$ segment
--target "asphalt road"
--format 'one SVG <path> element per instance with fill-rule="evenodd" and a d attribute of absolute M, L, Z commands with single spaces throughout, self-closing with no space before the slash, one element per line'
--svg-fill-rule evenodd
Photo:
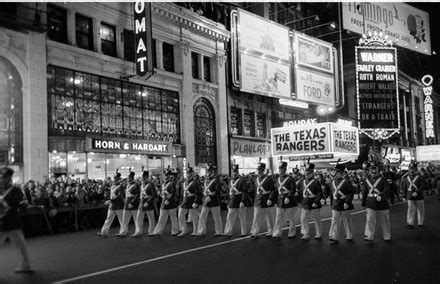
<path fill-rule="evenodd" d="M 324 237 L 321 241 L 314 240 L 304 243 L 297 239 L 288 239 L 284 236 L 282 240 L 277 241 L 263 237 L 256 240 L 247 237 L 239 238 L 238 221 L 236 227 L 237 238 L 207 236 L 203 237 L 170 237 L 169 225 L 162 237 L 152 238 L 145 237 L 120 239 L 113 237 L 102 239 L 96 236 L 97 230 L 51 236 L 35 237 L 27 240 L 35 273 L 28 275 L 17 275 L 13 272 L 17 259 L 13 248 L 9 243 L 0 248 L 0 283 L 49 283 L 53 282 L 74 283 L 226 283 L 258 283 L 265 282 L 288 283 L 438 283 L 440 276 L 440 207 L 440 201 L 433 197 L 428 197 L 425 202 L 426 210 L 425 227 L 410 229 L 406 227 L 406 204 L 395 205 L 391 211 L 391 227 L 392 241 L 389 245 L 381 239 L 381 230 L 377 230 L 375 244 L 371 246 L 366 245 L 363 240 L 365 220 L 365 213 L 358 203 L 353 213 L 354 233 L 354 242 L 348 243 L 342 238 L 340 244 L 335 246 L 329 245 L 328 237 L 330 211 L 327 205 L 322 211 Z M 213 234 L 212 218 L 208 217 L 208 233 Z M 249 213 L 249 227 L 252 219 Z M 111 232 L 115 233 L 117 228 L 113 228 Z M 315 231 L 312 225 L 311 234 Z"/>

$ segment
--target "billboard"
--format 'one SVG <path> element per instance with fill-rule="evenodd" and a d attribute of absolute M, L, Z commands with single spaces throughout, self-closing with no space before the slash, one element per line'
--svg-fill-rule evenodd
<path fill-rule="evenodd" d="M 327 75 L 323 73 L 318 73 L 305 70 L 301 69 L 296 69 L 296 85 L 297 90 L 296 94 L 298 100 L 303 101 L 310 102 L 315 104 L 335 106 L 335 81 L 333 76 Z"/>
<path fill-rule="evenodd" d="M 332 44 L 323 41 L 307 36 L 295 32 L 295 48 L 294 48 L 296 55 L 296 64 L 301 65 L 320 71 L 328 72 L 332 74 L 334 73 L 334 64 L 332 48 L 333 48 Z"/>
<path fill-rule="evenodd" d="M 239 9 L 239 23 L 238 36 L 239 42 L 238 42 L 240 50 L 247 49 L 270 55 L 274 57 L 286 60 L 289 60 L 289 29 L 286 27 L 269 21 L 265 19 Z"/>
<path fill-rule="evenodd" d="M 240 74 L 241 90 L 245 92 L 256 93 L 267 96 L 275 96 L 281 98 L 286 98 L 290 99 L 291 95 L 290 66 L 266 60 L 246 54 L 241 54 L 240 67 Z"/>
<path fill-rule="evenodd" d="M 395 48 L 391 47 L 362 47 L 356 46 L 356 80 L 359 127 L 362 131 L 373 131 L 377 129 L 391 130 L 398 131 L 400 127 L 398 92 L 398 82 L 397 53 Z"/>
<path fill-rule="evenodd" d="M 416 158 L 418 162 L 419 162 L 440 161 L 440 145 L 429 145 L 425 146 L 417 146 L 416 149 Z"/>
<path fill-rule="evenodd" d="M 431 55 L 431 45 L 429 19 L 429 14 L 423 11 L 402 3 L 370 2 L 348 2 L 342 3 L 343 25 L 344 29 L 360 34 L 364 34 L 368 31 L 377 31 L 389 36 L 389 38 L 399 46 L 415 51 Z"/>
<path fill-rule="evenodd" d="M 359 134 L 357 128 L 333 123 L 319 123 L 310 125 L 300 125 L 291 127 L 271 128 L 271 134 L 272 156 L 301 157 L 322 157 L 334 158 L 333 157 L 359 156 Z"/>

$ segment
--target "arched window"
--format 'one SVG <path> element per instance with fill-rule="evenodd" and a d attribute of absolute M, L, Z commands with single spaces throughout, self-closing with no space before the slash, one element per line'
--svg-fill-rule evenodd
<path fill-rule="evenodd" d="M 23 139 L 22 130 L 22 84 L 21 79 L 15 67 L 5 58 L 0 56 L 0 165 L 5 165 L 22 163 L 23 159 L 22 148 Z"/>
<path fill-rule="evenodd" d="M 199 98 L 196 102 L 194 106 L 194 120 L 195 142 L 195 161 L 196 165 L 209 164 L 216 165 L 217 161 L 216 156 L 216 123 L 214 110 L 211 104 L 208 100 L 204 98 Z"/>

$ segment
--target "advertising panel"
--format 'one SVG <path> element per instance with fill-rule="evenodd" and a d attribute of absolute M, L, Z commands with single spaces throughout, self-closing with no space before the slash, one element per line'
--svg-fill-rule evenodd
<path fill-rule="evenodd" d="M 231 156 L 254 157 L 262 157 L 262 158 L 271 156 L 271 148 L 269 142 L 261 142 L 245 140 L 231 138 L 230 141 Z"/>
<path fill-rule="evenodd" d="M 428 145 L 424 146 L 417 146 L 416 149 L 416 158 L 418 162 L 419 162 L 440 161 L 440 145 Z"/>
<path fill-rule="evenodd" d="M 240 80 L 241 84 L 240 89 L 245 92 L 256 93 L 267 96 L 275 96 L 281 98 L 291 98 L 290 67 L 287 65 L 281 64 L 245 54 L 242 54 L 240 65 L 241 70 L 240 75 Z"/>
<path fill-rule="evenodd" d="M 343 22 L 343 28 L 356 33 L 363 34 L 367 31 L 374 31 L 381 32 L 389 36 L 389 38 L 399 46 L 415 51 L 431 55 L 431 45 L 429 19 L 429 14 L 413 7 L 399 2 L 392 3 L 380 2 L 374 2 L 370 3 L 364 2 L 347 2 L 342 4 Z"/>
<path fill-rule="evenodd" d="M 316 70 L 332 73 L 334 73 L 334 64 L 332 48 L 333 48 L 332 44 L 322 41 L 316 39 L 312 37 L 306 36 L 295 32 L 295 40 L 294 49 L 296 53 L 296 64 L 306 66 Z"/>
<path fill-rule="evenodd" d="M 322 73 L 320 74 L 312 72 L 297 68 L 295 73 L 296 75 L 296 88 L 297 99 L 301 101 L 311 102 L 315 104 L 335 106 L 335 82 L 333 76 L 326 75 Z"/>
<path fill-rule="evenodd" d="M 360 129 L 372 130 L 373 129 L 400 129 L 399 111 L 398 90 L 398 75 L 396 55 L 396 49 L 391 47 L 356 47 L 356 77 L 358 112 L 358 117 L 360 124 Z"/>
<path fill-rule="evenodd" d="M 264 54 L 269 54 L 275 57 L 287 60 L 289 60 L 289 29 L 278 24 L 272 23 L 265 19 L 257 16 L 254 14 L 248 13 L 242 10 L 239 10 L 239 30 L 238 28 L 239 45 L 240 49 L 248 49 L 260 52 Z"/>
<path fill-rule="evenodd" d="M 359 136 L 358 129 L 355 127 L 347 126 L 339 124 L 331 124 L 332 134 L 332 142 L 333 147 L 332 151 L 342 155 L 359 155 Z"/>
<path fill-rule="evenodd" d="M 170 142 L 160 141 L 138 140 L 111 138 L 107 139 L 91 137 L 86 137 L 85 149 L 89 152 L 117 153 L 136 154 L 166 155 L 170 155 L 172 150 L 172 145 Z"/>

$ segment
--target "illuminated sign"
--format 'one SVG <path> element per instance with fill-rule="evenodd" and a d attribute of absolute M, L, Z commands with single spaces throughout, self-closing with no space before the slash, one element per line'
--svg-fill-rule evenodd
<path fill-rule="evenodd" d="M 434 122 L 433 103 L 431 95 L 432 95 L 432 87 L 433 77 L 430 75 L 425 75 L 421 80 L 424 85 L 423 91 L 425 95 L 424 105 L 425 119 L 425 132 L 426 138 L 433 138 L 435 137 L 434 132 Z"/>
<path fill-rule="evenodd" d="M 272 156 L 300 157 L 318 155 L 322 158 L 329 155 L 341 157 L 355 156 L 359 156 L 359 135 L 357 127 L 346 126 L 333 123 L 318 123 L 309 125 L 300 125 L 289 127 L 271 128 Z"/>
<path fill-rule="evenodd" d="M 134 5 L 134 9 L 135 45 L 136 50 L 135 51 L 136 73 L 140 76 L 144 76 L 148 73 L 152 72 L 153 68 L 152 49 L 152 37 L 151 14 L 151 3 L 147 3 L 144 1 L 136 1 Z"/>
<path fill-rule="evenodd" d="M 419 162 L 440 161 L 440 145 L 428 145 L 424 146 L 417 146 L 416 149 L 416 158 L 418 162 Z"/>
<path fill-rule="evenodd" d="M 288 127 L 300 125 L 305 125 L 316 124 L 317 122 L 317 118 L 311 118 L 309 119 L 304 119 L 288 121 L 283 122 L 283 127 Z"/>
<path fill-rule="evenodd" d="M 270 157 L 271 153 L 270 152 L 271 148 L 270 147 L 270 143 L 266 142 L 258 142 L 231 138 L 230 146 L 231 152 L 231 156 L 254 157 Z"/>
<path fill-rule="evenodd" d="M 171 155 L 171 143 L 163 141 L 134 140 L 118 139 L 108 139 L 94 138 L 86 137 L 86 151 L 97 152 L 117 153 L 136 154 L 142 154 L 165 155 Z"/>
<path fill-rule="evenodd" d="M 376 33 L 370 34 L 370 38 L 365 36 L 360 40 L 361 46 L 355 46 L 356 58 L 356 81 L 358 118 L 360 131 L 364 133 L 372 139 L 386 139 L 399 132 L 400 128 L 398 82 L 397 53 L 396 48 L 386 45 L 391 45 L 390 41 L 381 39 Z"/>

